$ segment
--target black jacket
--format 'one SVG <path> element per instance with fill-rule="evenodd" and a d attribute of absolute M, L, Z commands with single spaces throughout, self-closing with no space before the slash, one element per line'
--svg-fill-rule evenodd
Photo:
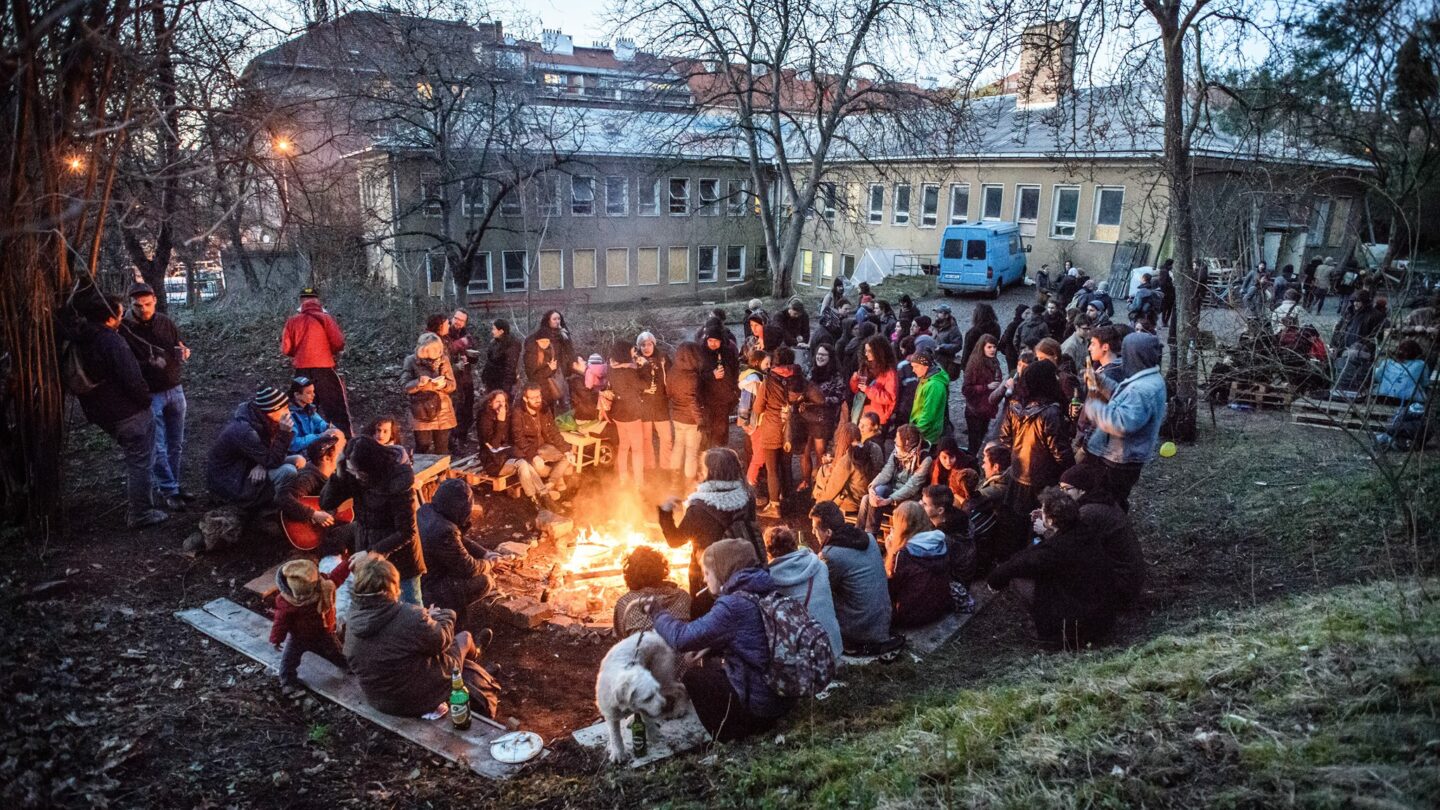
<path fill-rule="evenodd" d="M 1026 578 L 1035 582 L 1034 599 L 1029 610 L 1041 640 L 1052 643 L 1061 640 L 1064 623 L 1078 621 L 1091 632 L 1101 634 L 1108 629 L 1113 618 L 1113 588 L 1106 557 L 1097 538 L 1082 526 L 1055 535 L 1027 547 L 997 567 L 986 579 L 992 588 L 1002 589 L 1013 579 Z"/>
<path fill-rule="evenodd" d="M 698 372 L 700 400 L 702 408 L 710 414 L 723 413 L 728 416 L 734 409 L 739 400 L 738 374 L 739 366 L 737 349 L 727 343 L 722 343 L 719 350 L 712 351 L 702 344 L 701 353 L 704 359 Z M 726 373 L 722 379 L 715 379 L 713 372 L 717 365 L 723 367 Z"/>
<path fill-rule="evenodd" d="M 676 362 L 667 373 L 667 390 L 671 408 L 671 418 L 676 422 L 688 425 L 698 425 L 700 421 L 700 368 L 687 366 L 686 357 L 692 357 L 687 350 L 676 353 Z"/>
<path fill-rule="evenodd" d="M 481 381 L 486 391 L 501 390 L 510 391 L 517 381 L 521 342 L 512 335 L 507 333 L 489 343 L 486 354 L 486 362 L 481 374 Z"/>
<path fill-rule="evenodd" d="M 477 434 L 480 444 L 476 454 L 489 475 L 498 475 L 506 460 L 516 457 L 513 449 L 509 419 L 512 412 L 507 409 L 507 418 L 503 420 L 497 418 L 495 412 L 482 404 L 477 409 Z"/>
<path fill-rule="evenodd" d="M 515 457 L 528 461 L 534 458 L 543 446 L 548 444 L 563 452 L 569 447 L 556 425 L 553 413 L 548 407 L 542 407 L 539 413 L 532 415 L 523 405 L 509 412 L 511 440 L 513 444 Z"/>
<path fill-rule="evenodd" d="M 658 520 L 667 543 L 672 547 L 679 547 L 689 543 L 693 546 L 689 570 L 690 594 L 696 594 L 706 586 L 700 561 L 706 548 L 730 535 L 726 531 L 738 521 L 749 527 L 750 539 L 761 546 L 754 496 L 741 484 L 733 488 L 733 492 L 715 498 L 713 503 L 699 500 L 700 494 L 693 495 L 687 505 L 683 519 L 676 525 L 673 512 L 658 509 Z M 764 559 L 764 549 L 759 547 L 757 559 Z M 722 508 L 716 503 L 726 503 L 730 508 Z"/>
<path fill-rule="evenodd" d="M 1045 487 L 1057 485 L 1061 474 L 1075 462 L 1071 443 L 1071 425 L 1060 405 L 1055 403 L 1029 404 L 1022 408 L 1007 408 L 1000 433 L 1000 442 L 1012 448 L 1012 477 L 1015 482 L 1032 487 L 1036 493 Z"/>
<path fill-rule="evenodd" d="M 642 421 L 665 422 L 670 420 L 670 405 L 668 397 L 668 380 L 671 370 L 672 362 L 666 346 L 657 343 L 653 356 L 646 358 L 646 363 L 638 368 L 638 373 L 644 385 L 641 395 L 641 405 Z"/>
<path fill-rule="evenodd" d="M 207 487 L 216 498 L 243 508 L 252 508 L 266 505 L 274 499 L 274 489 L 267 477 L 255 482 L 248 480 L 250 470 L 257 465 L 269 470 L 281 466 L 288 454 L 293 432 L 286 426 L 274 423 L 248 400 L 239 405 L 208 453 L 206 468 Z"/>
<path fill-rule="evenodd" d="M 149 321 L 139 321 L 132 314 L 123 319 L 119 330 L 139 362 L 142 374 L 150 391 L 156 393 L 167 391 L 181 384 L 183 357 L 178 330 L 172 320 L 162 313 L 156 312 Z"/>
<path fill-rule="evenodd" d="M 424 575 L 426 568 L 419 541 L 416 516 L 413 469 L 396 459 L 389 470 L 375 482 L 365 486 L 349 473 L 343 460 L 322 491 L 320 500 L 321 508 L 331 512 L 347 499 L 354 500 L 356 550 L 380 552 L 396 567 L 402 580 Z"/>
<path fill-rule="evenodd" d="M 97 385 L 91 392 L 77 397 L 87 420 L 106 431 L 112 431 L 118 423 L 150 408 L 150 389 L 145 380 L 140 365 L 125 339 L 115 331 L 101 326 L 82 339 L 80 350 L 80 362 L 86 373 Z"/>
<path fill-rule="evenodd" d="M 1097 538 L 1109 563 L 1113 587 L 1112 594 L 1115 608 L 1124 607 L 1137 599 L 1143 590 L 1146 574 L 1146 566 L 1141 545 L 1127 514 L 1113 502 L 1088 495 L 1081 500 L 1080 516 L 1082 524 Z"/>
<path fill-rule="evenodd" d="M 300 501 L 300 497 L 319 497 L 327 479 L 314 464 L 308 463 L 298 473 L 279 489 L 276 495 L 276 502 L 283 516 L 291 521 L 309 522 L 315 510 Z"/>
<path fill-rule="evenodd" d="M 417 522 L 426 570 L 422 583 L 422 590 L 427 600 L 465 616 L 470 596 L 473 592 L 472 581 L 485 577 L 489 569 L 482 547 L 464 538 L 464 532 L 470 523 L 472 500 L 469 484 L 459 479 L 451 479 L 440 485 L 430 503 L 422 505 L 417 512 Z"/>
<path fill-rule="evenodd" d="M 642 421 L 645 417 L 643 402 L 643 394 L 646 384 L 637 368 L 625 366 L 615 367 L 611 366 L 607 376 L 609 389 L 614 396 L 610 406 L 609 417 L 612 422 L 631 422 Z"/>

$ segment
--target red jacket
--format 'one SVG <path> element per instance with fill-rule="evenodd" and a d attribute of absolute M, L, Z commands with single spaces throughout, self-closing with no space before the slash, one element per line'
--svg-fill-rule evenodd
<path fill-rule="evenodd" d="M 288 598 L 286 585 L 278 570 L 276 580 L 281 590 L 276 596 L 270 640 L 272 644 L 280 644 L 291 634 L 301 639 L 314 638 L 326 633 L 335 633 L 336 617 L 333 607 L 323 617 L 314 604 L 297 605 Z M 327 575 L 322 575 L 338 588 L 348 576 L 350 571 L 349 559 L 345 558 Z"/>
<path fill-rule="evenodd" d="M 307 299 L 302 302 L 300 312 L 287 319 L 282 335 L 281 346 L 282 353 L 292 358 L 294 368 L 330 368 L 336 365 L 335 356 L 342 351 L 345 345 L 344 335 L 335 319 L 325 311 L 317 299 Z"/>
<path fill-rule="evenodd" d="M 898 382 L 897 373 L 893 369 L 882 373 L 869 383 L 865 392 L 866 400 L 864 411 L 876 411 L 882 425 L 888 424 L 895 408 L 898 395 Z M 860 371 L 851 376 L 850 387 L 852 393 L 859 393 Z"/>

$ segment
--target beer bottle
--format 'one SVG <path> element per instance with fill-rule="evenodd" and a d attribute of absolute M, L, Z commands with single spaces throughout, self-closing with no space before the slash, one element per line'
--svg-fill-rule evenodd
<path fill-rule="evenodd" d="M 453 728 L 457 730 L 468 730 L 471 725 L 470 695 L 461 676 L 461 669 L 455 668 L 452 674 L 452 690 L 449 701 L 449 712 Z"/>
<path fill-rule="evenodd" d="M 632 753 L 635 758 L 644 757 L 648 751 L 648 742 L 645 722 L 640 713 L 636 712 L 632 717 L 630 728 L 632 736 L 633 748 Z"/>

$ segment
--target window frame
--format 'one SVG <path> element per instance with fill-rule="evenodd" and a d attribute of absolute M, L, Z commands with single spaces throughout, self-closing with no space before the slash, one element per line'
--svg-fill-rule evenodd
<path fill-rule="evenodd" d="M 546 176 L 542 175 L 540 179 L 539 216 L 549 218 L 557 218 L 561 216 L 560 174 Z"/>
<path fill-rule="evenodd" d="M 525 206 L 525 197 L 526 185 L 517 185 L 510 188 L 503 196 L 500 201 L 500 217 L 505 218 L 518 218 L 524 216 Z"/>
<path fill-rule="evenodd" d="M 746 269 L 747 249 L 747 245 L 727 245 L 725 257 L 725 278 L 726 282 L 741 282 L 745 280 L 746 276 Z M 732 252 L 738 248 L 739 252 L 739 270 L 737 275 L 732 275 L 730 264 Z"/>
<path fill-rule="evenodd" d="M 649 182 L 650 197 L 648 202 L 643 192 L 647 178 L 637 178 L 636 216 L 645 217 L 660 217 L 661 201 L 661 195 L 663 178 L 651 178 Z M 648 206 L 651 210 L 647 211 Z"/>
<path fill-rule="evenodd" d="M 981 222 L 994 222 L 1003 221 L 1003 200 L 1004 184 L 981 184 L 982 195 L 981 208 Z M 996 208 L 997 212 L 995 216 L 989 216 L 988 211 L 988 204 L 987 195 L 993 190 L 999 193 Z"/>
<path fill-rule="evenodd" d="M 689 245 L 673 245 L 666 248 L 665 283 L 669 285 L 689 284 L 691 280 L 691 249 Z M 683 279 L 677 279 L 674 274 L 674 269 L 671 259 L 675 256 L 677 251 L 682 251 L 685 258 L 685 274 Z"/>
<path fill-rule="evenodd" d="M 920 228 L 932 229 L 938 227 L 938 215 L 940 187 L 940 183 L 922 183 L 921 188 L 922 194 L 920 218 L 918 224 Z M 933 193 L 934 199 L 933 206 L 929 205 L 928 198 Z"/>
<path fill-rule="evenodd" d="M 666 210 L 669 216 L 676 217 L 687 217 L 691 215 L 690 202 L 691 198 L 690 177 L 669 177 L 666 188 L 667 192 L 666 198 L 667 202 Z M 675 192 L 675 183 L 680 183 L 684 193 L 682 197 L 677 198 Z M 683 211 L 676 211 L 677 203 L 683 207 Z"/>
<path fill-rule="evenodd" d="M 529 250 L 507 250 L 502 252 L 502 292 L 508 293 L 517 292 L 527 292 L 529 282 Z M 522 274 L 520 278 L 520 286 L 512 288 L 509 273 L 508 258 L 516 255 L 520 256 Z"/>
<path fill-rule="evenodd" d="M 571 216 L 580 217 L 595 217 L 597 198 L 597 188 L 594 175 L 571 175 L 571 199 L 570 210 Z M 588 211 L 582 210 L 581 206 L 587 203 L 577 195 L 583 183 L 582 181 L 588 181 L 589 189 Z"/>
<path fill-rule="evenodd" d="M 544 248 L 536 251 L 537 255 L 537 290 L 549 292 L 565 290 L 565 250 L 558 248 Z M 543 264 L 547 255 L 554 255 L 557 262 L 557 275 L 558 283 L 554 286 L 546 286 Z"/>
<path fill-rule="evenodd" d="M 571 248 L 570 265 L 571 289 L 596 289 L 600 286 L 599 257 L 597 248 Z M 577 260 L 580 254 L 590 253 L 590 265 L 592 277 L 590 284 L 581 284 L 577 270 L 581 263 Z"/>
<path fill-rule="evenodd" d="M 1307 223 L 1306 247 L 1324 247 L 1326 238 L 1330 229 L 1331 208 L 1332 202 L 1328 197 L 1316 198 L 1312 206 L 1309 223 Z M 1318 230 L 1314 227 L 1318 214 L 1319 226 Z"/>
<path fill-rule="evenodd" d="M 606 175 L 604 179 L 605 199 L 605 216 L 610 217 L 625 217 L 629 215 L 629 177 L 624 175 Z M 613 199 L 616 187 L 612 185 L 612 181 L 618 181 L 619 201 L 618 211 L 614 210 Z"/>
<path fill-rule="evenodd" d="M 433 247 L 426 250 L 424 256 L 424 268 L 428 295 L 430 285 L 439 284 L 443 285 L 447 276 L 446 271 L 448 267 L 448 255 L 443 247 Z M 440 276 L 438 282 L 434 278 L 434 264 L 433 257 L 438 255 L 441 259 Z"/>
<path fill-rule="evenodd" d="M 867 203 L 867 223 L 873 225 L 884 224 L 884 211 L 885 183 L 871 183 L 868 190 Z M 879 193 L 878 206 L 876 196 L 877 190 Z"/>
<path fill-rule="evenodd" d="M 957 182 L 950 185 L 948 225 L 960 225 L 968 221 L 968 210 L 970 202 L 970 182 Z M 965 203 L 957 221 L 956 217 L 956 195 L 962 188 Z"/>
<path fill-rule="evenodd" d="M 717 283 L 720 279 L 720 245 L 698 245 L 695 249 L 695 276 L 697 283 Z M 704 258 L 707 254 L 712 257 L 711 270 L 711 278 L 703 278 Z"/>
<path fill-rule="evenodd" d="M 821 203 L 820 213 L 824 220 L 834 223 L 836 217 L 837 199 L 837 186 L 835 182 L 829 181 L 820 183 L 818 193 Z"/>
<path fill-rule="evenodd" d="M 1057 184 L 1052 187 L 1052 210 L 1049 231 L 1049 238 L 1074 241 L 1077 237 L 1078 231 L 1078 218 L 1081 189 L 1080 185 Z M 1068 222 L 1063 222 L 1059 217 L 1061 195 L 1066 192 L 1073 192 L 1075 201 L 1075 220 Z M 1070 234 L 1061 234 L 1056 231 L 1063 224 L 1070 228 Z"/>
<path fill-rule="evenodd" d="M 697 206 L 696 213 L 701 216 L 721 216 L 720 203 L 721 198 L 720 193 L 721 187 L 719 178 L 709 177 L 700 177 L 697 184 Z M 706 197 L 705 190 L 707 184 L 713 184 L 713 195 Z"/>
<path fill-rule="evenodd" d="M 474 290 L 477 279 L 481 277 L 481 270 L 473 273 L 466 289 L 466 296 L 475 295 L 488 295 L 494 293 L 493 265 L 490 251 L 481 251 L 474 254 L 483 261 L 483 276 L 485 280 L 485 290 Z"/>
<path fill-rule="evenodd" d="M 485 209 L 488 205 L 488 190 L 485 179 L 473 177 L 463 180 L 461 186 L 461 215 L 466 218 L 472 218 L 478 214 L 483 214 Z M 472 195 L 471 190 L 475 186 L 479 186 L 479 195 Z M 477 204 L 471 200 L 471 196 L 479 196 L 480 200 Z"/>
<path fill-rule="evenodd" d="M 433 172 L 427 172 L 419 174 L 419 206 L 423 216 L 429 218 L 439 218 L 443 216 L 443 188 L 441 175 Z"/>
<path fill-rule="evenodd" d="M 1096 185 L 1093 201 L 1094 201 L 1091 220 L 1092 229 L 1089 241 L 1096 243 L 1117 244 L 1120 240 L 1124 217 L 1124 203 L 1126 187 L 1111 185 Z M 1100 219 L 1102 208 L 1102 196 L 1108 192 L 1119 192 L 1120 198 L 1118 220 L 1115 224 L 1101 223 Z M 1113 239 L 1102 238 L 1101 228 L 1114 228 L 1115 235 Z"/>
<path fill-rule="evenodd" d="M 632 249 L 628 246 L 616 246 L 604 248 L 605 266 L 605 282 L 603 286 L 607 288 L 628 288 L 631 283 Z M 613 254 L 618 251 L 623 251 L 625 256 L 624 267 L 624 284 L 610 284 L 610 260 Z"/>
<path fill-rule="evenodd" d="M 891 225 L 899 227 L 909 226 L 912 222 L 911 209 L 913 202 L 913 187 L 909 182 L 895 182 L 893 190 Z M 901 195 L 902 189 L 904 193 L 905 205 L 901 206 Z"/>
<path fill-rule="evenodd" d="M 632 266 L 636 286 L 658 286 L 662 284 L 660 259 L 662 254 L 660 253 L 661 247 L 657 245 L 642 245 L 634 248 Z M 655 257 L 655 264 L 656 280 L 652 282 L 642 281 L 639 275 L 640 265 L 639 259 L 643 251 L 654 251 Z"/>
<path fill-rule="evenodd" d="M 726 197 L 725 214 L 730 217 L 742 217 L 746 215 L 749 205 L 748 180 L 738 179 L 728 179 L 726 183 Z"/>

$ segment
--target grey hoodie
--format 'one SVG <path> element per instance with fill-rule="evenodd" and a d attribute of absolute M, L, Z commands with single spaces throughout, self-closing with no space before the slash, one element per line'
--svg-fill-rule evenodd
<path fill-rule="evenodd" d="M 843 653 L 843 645 L 830 586 L 829 574 L 826 566 L 818 556 L 808 548 L 802 548 L 772 560 L 769 566 L 770 575 L 781 593 L 805 605 L 811 617 L 824 627 L 830 638 L 832 650 L 837 657 Z"/>

